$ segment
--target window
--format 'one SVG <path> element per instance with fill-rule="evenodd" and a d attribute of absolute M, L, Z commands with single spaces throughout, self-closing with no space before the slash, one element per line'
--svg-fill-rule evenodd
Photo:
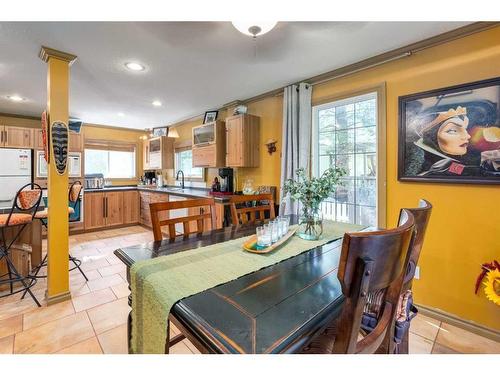
<path fill-rule="evenodd" d="M 175 172 L 181 169 L 184 173 L 185 180 L 204 180 L 204 168 L 192 167 L 192 152 L 191 147 L 187 149 L 176 149 L 175 154 Z"/>
<path fill-rule="evenodd" d="M 120 150 L 92 148 L 85 147 L 85 174 L 102 173 L 105 178 L 136 178 L 136 162 L 135 147 L 131 150 Z"/>
<path fill-rule="evenodd" d="M 377 226 L 377 93 L 371 93 L 320 105 L 313 107 L 313 174 L 319 176 L 330 166 L 342 167 L 348 172 L 342 180 L 343 185 L 338 187 L 336 194 L 322 203 L 322 212 L 325 218 L 333 220 L 373 226 Z"/>

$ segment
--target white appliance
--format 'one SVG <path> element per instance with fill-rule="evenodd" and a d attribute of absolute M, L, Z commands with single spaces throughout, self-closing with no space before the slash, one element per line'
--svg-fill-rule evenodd
<path fill-rule="evenodd" d="M 0 208 L 10 208 L 17 192 L 24 185 L 32 182 L 32 150 L 22 149 L 14 149 L 0 148 Z"/>
<path fill-rule="evenodd" d="M 81 177 L 81 152 L 69 152 L 68 155 L 67 165 L 68 171 L 68 177 Z M 44 157 L 44 151 L 37 151 L 37 159 L 36 178 L 44 178 L 48 177 L 47 164 Z"/>

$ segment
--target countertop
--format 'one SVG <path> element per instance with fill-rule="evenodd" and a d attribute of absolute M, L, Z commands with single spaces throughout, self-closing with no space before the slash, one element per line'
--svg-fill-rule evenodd
<path fill-rule="evenodd" d="M 166 186 L 162 187 L 150 186 L 132 185 L 134 186 L 113 186 L 105 187 L 101 189 L 84 189 L 85 193 L 99 192 L 114 191 L 128 191 L 132 190 L 145 191 L 155 193 L 163 193 L 177 196 L 190 197 L 202 197 L 200 198 L 214 197 L 216 203 L 225 203 L 229 201 L 230 195 L 222 197 L 220 196 L 214 196 L 210 194 L 210 190 L 206 188 L 200 188 L 186 187 L 183 189 L 177 186 Z"/>

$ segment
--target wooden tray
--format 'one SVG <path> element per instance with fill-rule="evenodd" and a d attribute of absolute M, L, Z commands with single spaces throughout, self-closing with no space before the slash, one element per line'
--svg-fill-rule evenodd
<path fill-rule="evenodd" d="M 252 235 L 242 246 L 244 250 L 250 252 L 260 254 L 264 254 L 272 252 L 283 244 L 290 238 L 293 236 L 297 229 L 298 228 L 293 229 L 288 231 L 288 233 L 283 236 L 280 240 L 269 246 L 265 248 L 261 249 L 257 249 L 256 244 L 257 246 L 257 235 Z"/>

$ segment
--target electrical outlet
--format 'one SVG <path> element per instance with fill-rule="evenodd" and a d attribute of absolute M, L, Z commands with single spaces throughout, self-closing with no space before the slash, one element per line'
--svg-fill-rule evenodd
<path fill-rule="evenodd" d="M 414 279 L 420 279 L 420 267 L 418 266 L 416 266 L 414 277 Z"/>

